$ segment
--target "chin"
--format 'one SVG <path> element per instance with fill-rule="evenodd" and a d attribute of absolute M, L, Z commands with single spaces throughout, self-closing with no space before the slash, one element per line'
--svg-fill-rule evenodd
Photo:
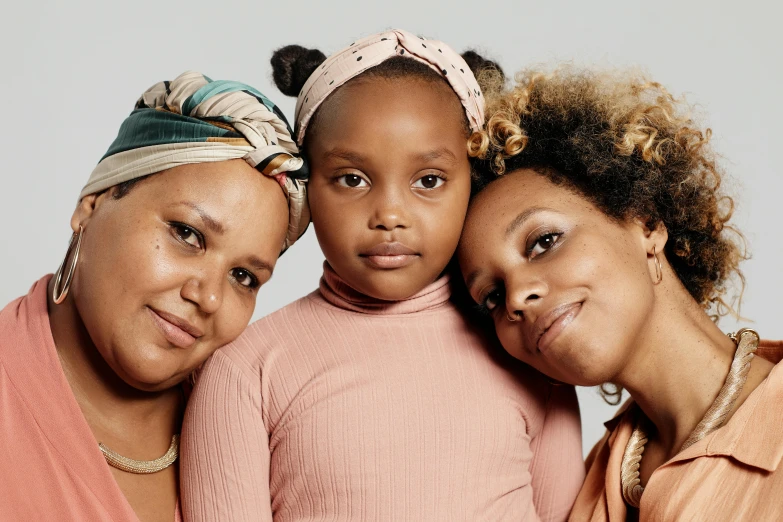
<path fill-rule="evenodd" d="M 117 357 L 112 365 L 118 376 L 130 386 L 139 390 L 147 392 L 157 392 L 165 390 L 177 385 L 183 381 L 189 373 L 182 370 L 182 363 L 165 350 L 156 347 L 152 350 L 145 350 Z"/>
<path fill-rule="evenodd" d="M 615 373 L 610 370 L 616 366 L 606 348 L 602 346 L 597 348 L 579 341 L 583 339 L 586 334 L 575 330 L 571 332 L 565 332 L 547 348 L 545 352 L 538 352 L 532 353 L 525 348 L 517 338 L 501 340 L 503 346 L 518 346 L 514 351 L 506 349 L 511 355 L 551 378 L 572 385 L 589 387 L 601 385 L 606 382 L 610 382 Z"/>
<path fill-rule="evenodd" d="M 187 374 L 182 375 L 178 372 L 174 374 L 161 374 L 161 372 L 139 374 L 139 371 L 134 374 L 120 374 L 120 377 L 130 386 L 144 392 L 159 392 L 164 391 L 178 385 L 186 379 Z"/>

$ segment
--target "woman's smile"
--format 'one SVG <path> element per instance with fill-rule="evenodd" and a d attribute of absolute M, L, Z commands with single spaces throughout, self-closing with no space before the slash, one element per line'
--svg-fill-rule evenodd
<path fill-rule="evenodd" d="M 203 337 L 203 332 L 184 319 L 172 314 L 147 307 L 154 322 L 163 335 L 171 344 L 180 348 L 188 348 L 194 344 L 198 338 Z"/>
<path fill-rule="evenodd" d="M 554 341 L 569 327 L 579 314 L 582 308 L 582 302 L 576 302 L 558 306 L 549 312 L 543 315 L 534 323 L 535 347 L 539 352 L 544 353 L 548 350 Z"/>

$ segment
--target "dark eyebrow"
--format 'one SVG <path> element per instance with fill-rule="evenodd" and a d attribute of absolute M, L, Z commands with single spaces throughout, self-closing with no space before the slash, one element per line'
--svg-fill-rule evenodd
<path fill-rule="evenodd" d="M 178 204 L 187 206 L 191 208 L 197 212 L 207 228 L 214 232 L 218 234 L 223 234 L 225 231 L 225 229 L 221 223 L 212 217 L 198 205 L 192 202 L 187 201 L 183 201 Z"/>
<path fill-rule="evenodd" d="M 507 238 L 517 229 L 524 224 L 525 221 L 535 214 L 544 211 L 553 211 L 553 209 L 542 207 L 531 207 L 517 215 L 511 222 L 507 227 L 504 233 L 504 237 Z"/>
<path fill-rule="evenodd" d="M 436 149 L 416 155 L 418 159 L 424 162 L 428 161 L 432 161 L 438 159 L 444 159 L 448 160 L 452 162 L 456 162 L 457 158 L 452 151 L 445 147 Z"/>
<path fill-rule="evenodd" d="M 263 260 L 256 256 L 250 256 L 248 259 L 249 264 L 257 270 L 265 270 L 272 274 L 273 271 L 273 265 Z"/>
<path fill-rule="evenodd" d="M 325 153 L 324 159 L 342 159 L 354 164 L 362 164 L 364 161 L 364 157 L 358 153 L 349 150 L 337 148 L 333 148 Z"/>

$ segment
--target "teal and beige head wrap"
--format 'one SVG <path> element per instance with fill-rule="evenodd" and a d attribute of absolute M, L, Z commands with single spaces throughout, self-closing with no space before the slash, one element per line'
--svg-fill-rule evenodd
<path fill-rule="evenodd" d="M 214 81 L 198 72 L 184 72 L 173 81 L 160 82 L 143 93 L 134 110 L 121 126 L 117 137 L 92 173 L 79 198 L 99 192 L 121 183 L 185 164 L 215 162 L 241 158 L 265 175 L 276 179 L 284 190 L 289 204 L 289 227 L 283 250 L 295 242 L 305 231 L 309 222 L 305 185 L 308 174 L 306 166 L 293 139 L 291 130 L 285 118 L 276 105 L 253 87 L 234 81 Z"/>

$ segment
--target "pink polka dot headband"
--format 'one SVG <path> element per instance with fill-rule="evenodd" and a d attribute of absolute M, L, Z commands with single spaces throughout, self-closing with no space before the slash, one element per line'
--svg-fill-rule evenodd
<path fill-rule="evenodd" d="M 295 111 L 296 131 L 296 141 L 301 146 L 307 126 L 318 107 L 332 92 L 352 78 L 394 56 L 406 56 L 426 64 L 447 80 L 459 98 L 465 110 L 472 130 L 479 130 L 483 127 L 484 115 L 484 100 L 479 86 L 472 72 L 462 57 L 447 45 L 439 41 L 423 39 L 405 30 L 395 29 L 363 38 L 329 57 L 308 79 L 298 97 Z"/>

